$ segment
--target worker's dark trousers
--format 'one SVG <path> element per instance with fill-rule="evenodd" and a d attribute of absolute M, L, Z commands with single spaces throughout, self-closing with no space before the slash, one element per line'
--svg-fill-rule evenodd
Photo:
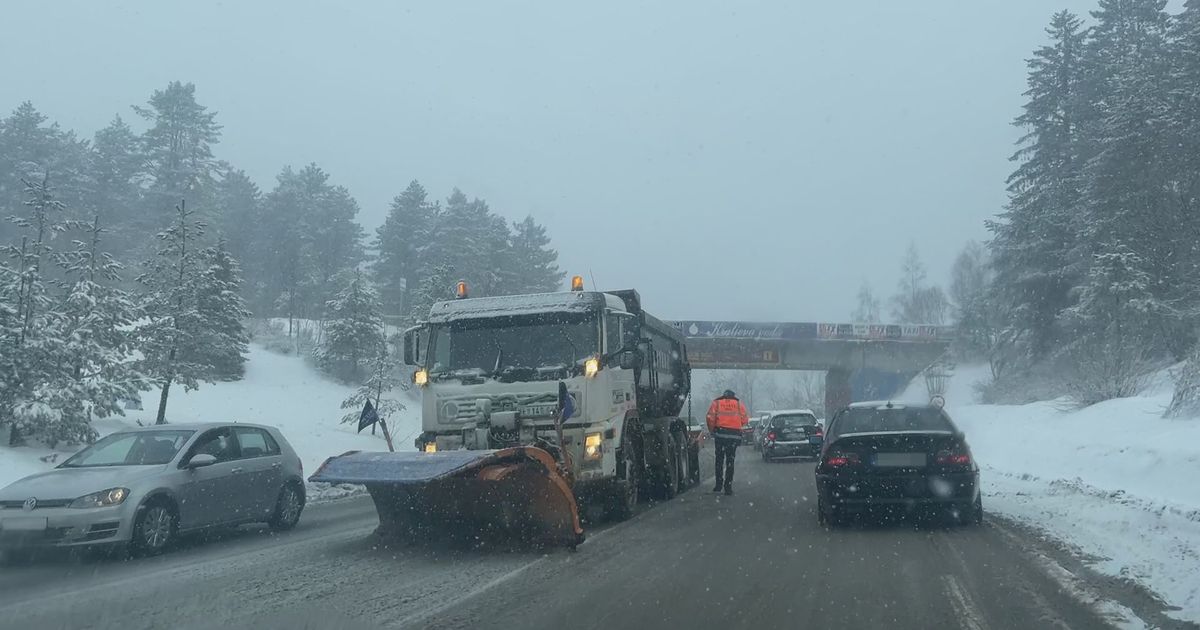
<path fill-rule="evenodd" d="M 734 474 L 734 467 L 736 451 L 741 442 L 740 438 L 734 438 L 716 437 L 714 441 L 716 450 L 716 465 L 715 474 L 716 482 L 715 487 L 727 489 L 731 488 Z"/>

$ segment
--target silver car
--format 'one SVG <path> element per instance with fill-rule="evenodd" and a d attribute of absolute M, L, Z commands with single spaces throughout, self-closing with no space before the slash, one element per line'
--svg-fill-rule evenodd
<path fill-rule="evenodd" d="M 296 526 L 306 501 L 301 460 L 276 428 L 242 423 L 163 424 L 113 433 L 74 455 L 52 470 L 26 477 L 0 490 L 0 556 L 11 557 L 31 548 L 106 545 L 127 545 L 137 554 L 156 554 L 164 550 L 179 533 L 261 521 L 280 531 Z"/>

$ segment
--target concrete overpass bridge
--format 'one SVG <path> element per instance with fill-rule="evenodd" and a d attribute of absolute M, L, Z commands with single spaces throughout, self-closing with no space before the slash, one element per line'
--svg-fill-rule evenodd
<path fill-rule="evenodd" d="M 934 362 L 947 351 L 952 340 L 952 328 L 943 326 L 798 322 L 788 323 L 770 322 L 698 321 L 687 320 L 672 322 L 687 339 L 688 353 L 693 369 L 809 370 L 826 372 L 825 401 L 827 414 L 854 401 L 890 397 L 914 376 Z"/>

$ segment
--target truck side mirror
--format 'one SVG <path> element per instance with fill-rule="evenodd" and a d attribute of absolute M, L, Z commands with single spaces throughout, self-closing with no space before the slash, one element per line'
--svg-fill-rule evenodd
<path fill-rule="evenodd" d="M 420 365 L 420 354 L 421 332 L 422 328 L 420 326 L 407 329 L 403 335 L 403 356 L 405 365 L 414 366 Z"/>

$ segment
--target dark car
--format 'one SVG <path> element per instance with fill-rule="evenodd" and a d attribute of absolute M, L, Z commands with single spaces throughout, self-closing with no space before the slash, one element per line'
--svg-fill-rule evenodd
<path fill-rule="evenodd" d="M 764 423 L 763 438 L 761 450 L 764 462 L 781 457 L 814 457 L 819 454 L 824 440 L 823 430 L 814 413 L 807 410 L 774 412 Z"/>
<path fill-rule="evenodd" d="M 748 445 L 753 444 L 753 439 L 760 421 L 758 418 L 749 419 L 748 423 L 742 430 L 742 445 Z"/>
<path fill-rule="evenodd" d="M 816 474 L 819 519 L 822 524 L 838 525 L 851 513 L 879 507 L 909 511 L 919 508 L 942 509 L 962 523 L 977 524 L 984 520 L 979 485 L 979 469 L 963 434 L 939 405 L 919 405 L 884 403 L 856 403 L 842 410 L 830 421 Z"/>

